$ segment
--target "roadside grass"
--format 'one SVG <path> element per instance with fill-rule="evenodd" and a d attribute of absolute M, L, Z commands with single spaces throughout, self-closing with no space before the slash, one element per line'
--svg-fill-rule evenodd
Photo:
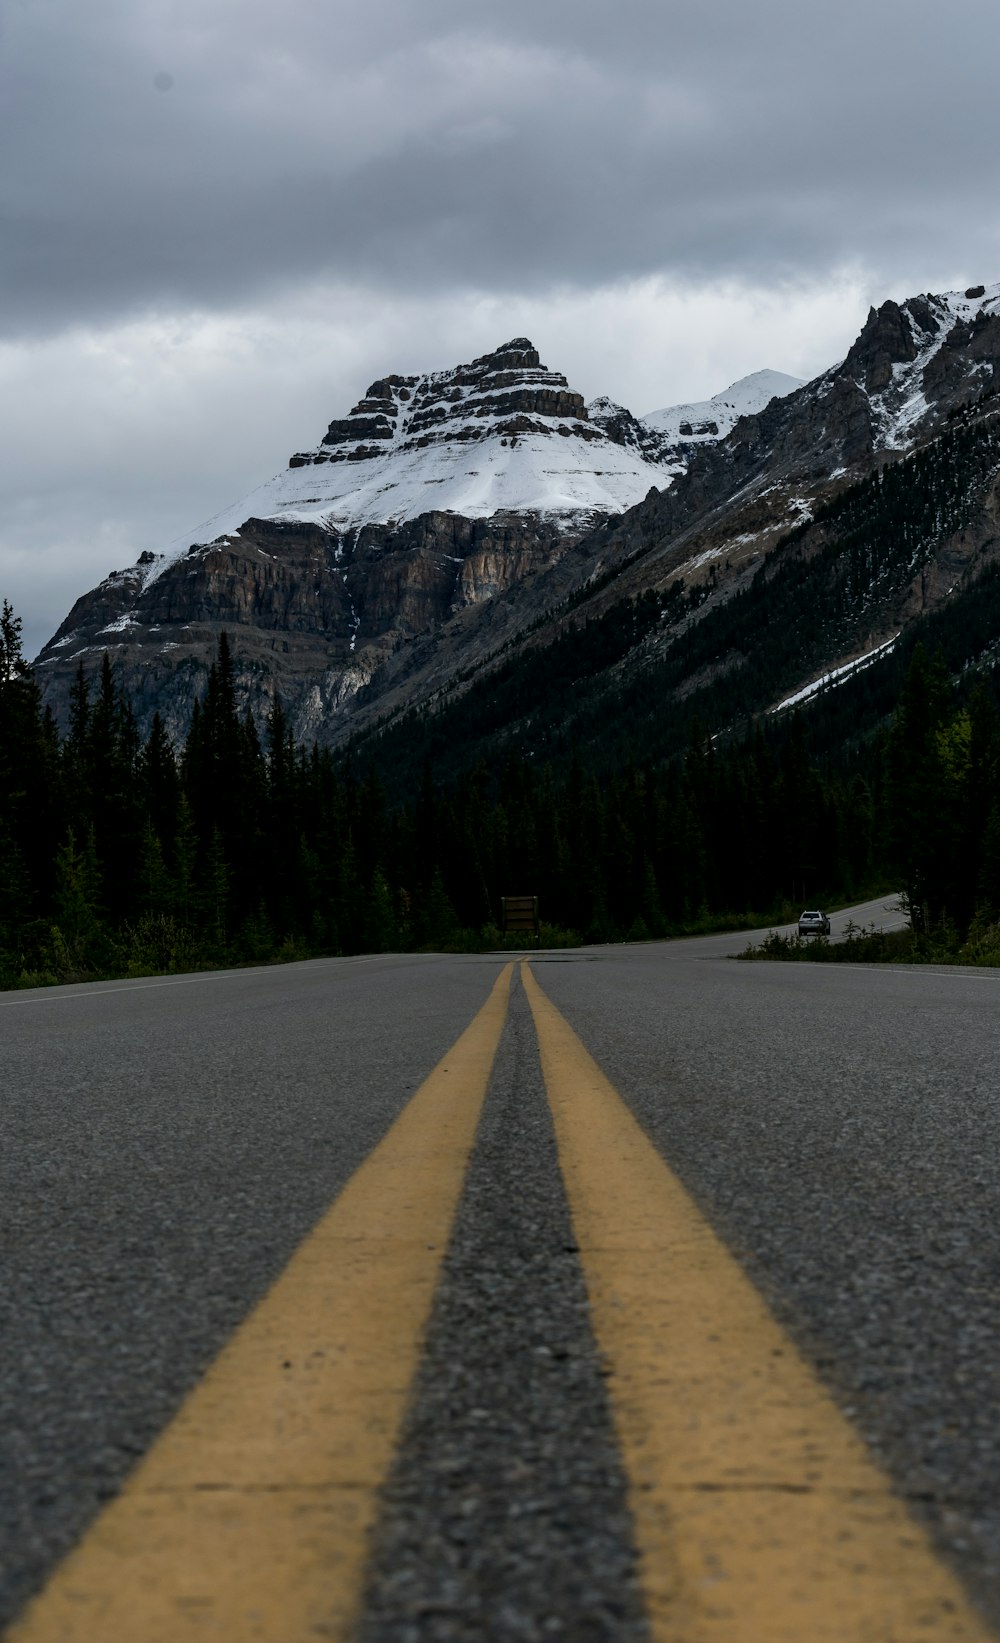
<path fill-rule="evenodd" d="M 844 941 L 833 942 L 823 936 L 802 938 L 796 934 L 784 935 L 773 928 L 759 944 L 750 943 L 736 957 L 745 961 L 852 963 L 941 964 L 974 967 L 1000 967 L 1000 924 L 983 919 L 974 920 L 967 937 L 963 940 L 953 926 L 946 923 L 929 934 L 908 929 L 884 932 L 871 925 L 863 927 L 848 923 Z"/>
<path fill-rule="evenodd" d="M 543 922 L 537 940 L 523 933 L 504 934 L 495 924 L 469 930 L 452 922 L 431 941 L 415 942 L 403 928 L 387 932 L 381 943 L 337 948 L 247 925 L 230 940 L 189 928 L 169 915 L 149 915 L 114 932 L 97 922 L 85 931 L 66 934 L 56 925 L 34 926 L 28 939 L 11 951 L 0 942 L 0 992 L 62 985 L 268 966 L 311 959 L 381 952 L 471 954 L 661 941 L 716 933 L 745 931 L 794 922 L 798 905 L 783 901 L 762 913 L 752 911 L 713 913 L 702 907 L 677 920 L 655 913 L 620 927 L 603 918 L 582 931 Z M 845 944 L 832 945 L 821 938 L 805 942 L 780 935 L 775 928 L 758 946 L 750 945 L 738 956 L 745 959 L 893 962 L 940 962 L 1000 965 L 1000 927 L 990 926 L 971 935 L 959 958 L 956 945 L 898 932 L 886 937 L 852 926 Z"/>

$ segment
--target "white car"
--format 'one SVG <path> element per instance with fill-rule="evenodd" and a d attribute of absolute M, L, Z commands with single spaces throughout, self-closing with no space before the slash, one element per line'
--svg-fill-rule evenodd
<path fill-rule="evenodd" d="M 809 935 L 818 935 L 829 936 L 831 932 L 831 925 L 829 917 L 823 912 L 819 910 L 805 910 L 799 915 L 798 932 L 800 938 Z"/>

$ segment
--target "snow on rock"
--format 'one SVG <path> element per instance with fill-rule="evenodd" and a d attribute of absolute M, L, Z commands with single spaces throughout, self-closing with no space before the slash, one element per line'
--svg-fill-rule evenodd
<path fill-rule="evenodd" d="M 764 369 L 740 379 L 709 400 L 670 407 L 651 412 L 641 418 L 643 424 L 672 443 L 695 444 L 714 443 L 728 434 L 741 416 L 759 413 L 773 398 L 783 398 L 804 385 L 799 379 L 782 372 Z"/>
<path fill-rule="evenodd" d="M 338 533 L 368 524 L 393 525 L 433 512 L 451 512 L 476 519 L 502 511 L 537 513 L 550 518 L 556 529 L 573 527 L 597 512 L 618 513 L 642 500 L 652 487 L 668 485 L 677 469 L 659 464 L 656 444 L 646 450 L 612 437 L 588 415 L 582 396 L 570 390 L 565 377 L 544 367 L 528 338 L 517 338 L 471 364 L 418 376 L 391 375 L 375 382 L 347 417 L 333 421 L 318 447 L 292 456 L 288 468 L 168 547 L 147 570 L 150 580 L 194 545 L 216 542 L 251 518 L 317 523 Z"/>
<path fill-rule="evenodd" d="M 683 447 L 634 416 L 625 408 L 603 395 L 589 404 L 587 410 L 588 418 L 614 442 L 660 467 L 667 477 L 659 482 L 662 488 L 687 469 L 688 457 Z"/>
<path fill-rule="evenodd" d="M 1000 316 L 1000 284 L 972 287 L 965 291 L 910 298 L 899 307 L 899 314 L 912 342 L 905 358 L 892 360 L 887 381 L 866 382 L 876 415 L 876 448 L 903 452 L 912 446 L 922 421 L 932 412 L 934 398 L 944 397 L 941 391 L 960 384 L 948 384 L 951 362 L 943 351 L 958 338 L 968 346 L 975 328 Z M 980 366 L 981 388 L 993 383 L 993 368 L 983 360 Z M 966 361 L 961 390 L 970 386 Z"/>
<path fill-rule="evenodd" d="M 936 433 L 949 416 L 975 403 L 982 395 L 994 393 L 1000 380 L 1000 284 L 972 286 L 963 291 L 913 296 L 900 303 L 890 300 L 870 311 L 864 327 L 843 361 L 809 383 L 805 396 L 823 415 L 823 402 L 843 401 L 845 383 L 865 402 L 863 437 L 855 443 L 850 459 L 867 461 L 873 453 L 906 453 L 924 437 Z"/>

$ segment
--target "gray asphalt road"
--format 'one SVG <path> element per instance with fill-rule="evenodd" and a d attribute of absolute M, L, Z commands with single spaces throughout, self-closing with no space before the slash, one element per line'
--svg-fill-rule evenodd
<path fill-rule="evenodd" d="M 3 1078 L 0 1197 L 0 1619 L 7 1619 L 120 1482 L 231 1332 L 482 1002 L 503 961 L 386 957 L 306 964 L 185 979 L 115 983 L 0 995 Z"/>
<path fill-rule="evenodd" d="M 390 1484 L 372 1570 L 360 1643 L 515 1643 L 518 1639 L 559 1636 L 585 1643 L 642 1643 L 646 1636 L 624 1489 L 598 1357 L 590 1334 L 586 1296 L 566 1204 L 532 1023 L 523 992 L 516 988 L 433 1316 L 411 1416 Z"/>
<path fill-rule="evenodd" d="M 500 960 L 381 957 L 156 983 L 115 984 L 0 997 L 5 1076 L 0 1177 L 0 1332 L 0 1615 L 9 1616 L 121 1480 L 214 1353 L 486 996 Z M 978 1596 L 1000 1620 L 1000 973 L 731 963 L 747 936 L 536 955 L 535 974 L 753 1276 Z M 367 1638 L 549 1637 L 560 1611 L 578 1616 L 574 1637 L 639 1637 L 628 1524 L 523 999 L 515 997 L 434 1317 L 424 1375 L 391 1486 L 371 1591 Z M 509 1619 L 475 1633 L 475 1604 L 484 1589 L 505 1593 Z"/>
<path fill-rule="evenodd" d="M 1000 972 L 724 962 L 716 957 L 726 937 L 708 941 L 540 958 L 534 966 L 540 980 L 798 1341 L 995 1621 L 1000 1614 Z"/>

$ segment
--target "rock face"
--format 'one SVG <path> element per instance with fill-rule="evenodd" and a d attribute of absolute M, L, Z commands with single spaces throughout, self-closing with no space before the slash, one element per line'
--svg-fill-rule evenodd
<path fill-rule="evenodd" d="M 37 675 L 56 712 L 64 712 L 79 663 L 94 672 L 107 649 L 139 707 L 143 728 L 157 709 L 180 738 L 224 630 L 230 638 L 244 701 L 259 715 L 278 691 L 298 738 L 333 744 L 392 710 L 428 700 L 523 642 L 540 643 L 558 629 L 560 606 L 572 600 L 571 620 L 645 587 L 711 580 L 714 591 L 738 584 L 788 528 L 805 520 L 830 493 L 918 445 L 1000 391 L 1000 286 L 884 304 L 874 311 L 843 362 L 804 386 L 764 371 L 709 401 L 637 418 L 606 399 L 587 406 L 522 338 L 451 372 L 380 378 L 348 416 L 331 423 L 322 441 L 240 504 L 160 555 L 146 555 L 81 598 L 37 661 Z"/>
<path fill-rule="evenodd" d="M 317 448 L 293 455 L 287 468 L 234 507 L 215 517 L 192 538 L 204 542 L 238 530 L 248 517 L 309 520 L 339 533 L 366 525 L 395 525 L 429 512 L 456 512 L 468 517 L 486 517 L 499 511 L 544 514 L 557 529 L 577 529 L 590 513 L 622 510 L 646 494 L 651 483 L 669 483 L 670 474 L 659 466 L 656 452 L 642 453 L 617 443 L 588 415 L 582 396 L 569 389 L 565 377 L 542 366 L 528 339 L 519 338 L 468 365 L 419 377 L 390 376 L 376 381 L 348 416 L 333 422 Z M 167 549 L 167 559 L 186 551 L 188 540 Z"/>
<path fill-rule="evenodd" d="M 144 729 L 158 710 L 175 740 L 185 735 L 192 701 L 203 685 L 223 630 L 230 635 L 243 702 L 262 717 L 277 692 L 288 710 L 295 733 L 302 741 L 328 740 L 357 692 L 419 635 L 430 636 L 452 618 L 553 563 L 566 550 L 566 541 L 542 521 L 502 515 L 476 521 L 449 514 L 426 514 L 391 531 L 371 525 L 340 536 L 315 523 L 249 519 L 238 533 L 206 545 L 195 545 L 163 575 L 148 578 L 148 565 L 117 573 L 79 600 L 36 664 L 50 702 L 65 701 L 80 659 L 91 672 L 108 649 L 133 697 Z"/>
<path fill-rule="evenodd" d="M 784 398 L 804 385 L 799 379 L 771 370 L 762 370 L 742 379 L 708 401 L 669 407 L 636 419 L 627 409 L 604 397 L 589 404 L 588 414 L 615 443 L 634 450 L 676 476 L 684 472 L 699 449 L 717 443 L 729 433 L 741 417 L 758 413 L 775 398 Z"/>

